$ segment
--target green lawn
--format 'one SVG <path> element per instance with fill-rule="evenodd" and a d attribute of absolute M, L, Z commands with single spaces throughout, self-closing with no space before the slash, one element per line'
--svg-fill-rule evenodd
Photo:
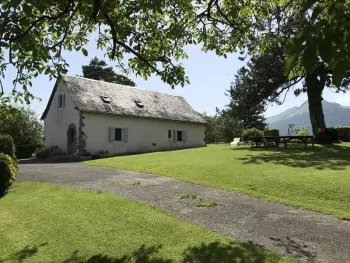
<path fill-rule="evenodd" d="M 209 232 L 199 226 L 182 221 L 157 209 L 112 195 L 85 190 L 80 190 L 41 183 L 23 183 L 15 184 L 11 191 L 4 197 L 0 199 L 0 262 L 22 262 L 119 263 L 135 262 L 140 263 L 198 262 L 293 262 L 289 259 L 282 259 L 275 253 L 232 242 L 226 238 Z"/>
<path fill-rule="evenodd" d="M 96 160 L 85 162 L 90 165 L 114 167 L 148 173 L 160 174 L 186 181 L 258 197 L 294 206 L 331 214 L 341 218 L 350 219 L 350 142 L 335 145 L 310 147 L 304 149 L 302 145 L 293 148 L 265 149 L 252 149 L 245 146 L 233 147 L 226 145 L 213 145 L 203 148 L 166 152 L 161 152 Z"/>

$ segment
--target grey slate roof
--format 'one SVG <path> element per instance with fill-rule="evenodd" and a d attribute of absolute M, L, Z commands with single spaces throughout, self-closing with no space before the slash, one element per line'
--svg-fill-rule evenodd
<path fill-rule="evenodd" d="M 122 85 L 73 76 L 62 75 L 62 79 L 65 83 L 69 94 L 78 109 L 83 112 L 87 112 L 103 114 L 129 116 L 160 119 L 196 123 L 207 123 L 192 108 L 183 97 L 166 94 Z M 42 117 L 45 118 L 52 99 L 51 98 Z M 111 103 L 103 102 L 101 96 L 107 96 Z M 139 105 L 134 101 L 140 101 Z M 55 88 L 51 97 L 54 96 Z"/>

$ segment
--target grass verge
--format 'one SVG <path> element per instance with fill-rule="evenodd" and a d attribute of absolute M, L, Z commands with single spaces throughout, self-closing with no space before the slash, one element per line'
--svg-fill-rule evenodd
<path fill-rule="evenodd" d="M 0 200 L 0 262 L 100 262 L 114 263 L 139 262 L 158 263 L 187 262 L 294 262 L 290 259 L 282 258 L 275 253 L 240 243 L 235 243 L 226 238 L 210 232 L 199 226 L 182 221 L 155 208 L 121 198 L 113 195 L 62 187 L 54 185 L 41 183 L 22 183 L 15 185 L 7 195 Z"/>

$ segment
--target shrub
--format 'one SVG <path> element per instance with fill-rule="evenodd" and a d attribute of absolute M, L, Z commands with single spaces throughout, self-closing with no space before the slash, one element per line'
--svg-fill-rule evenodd
<path fill-rule="evenodd" d="M 256 128 L 250 128 L 252 129 L 247 129 L 243 130 L 242 134 L 244 138 L 249 137 L 247 138 L 252 137 L 259 137 L 263 136 L 264 132 L 263 131 Z"/>
<path fill-rule="evenodd" d="M 64 151 L 62 150 L 57 146 L 52 146 L 50 147 L 45 149 L 41 149 L 36 152 L 35 155 L 38 158 L 45 158 L 53 156 L 64 156 L 66 155 Z"/>
<path fill-rule="evenodd" d="M 278 137 L 279 135 L 279 130 L 277 129 L 265 129 L 264 132 L 264 136 L 269 136 Z"/>
<path fill-rule="evenodd" d="M 8 155 L 3 153 L 0 153 L 0 196 L 3 196 L 11 185 L 16 179 L 17 171 L 17 164 L 15 159 Z"/>
<path fill-rule="evenodd" d="M 296 136 L 309 136 L 309 132 L 305 127 L 303 128 L 302 128 L 296 131 Z"/>
<path fill-rule="evenodd" d="M 335 129 L 338 133 L 338 140 L 341 140 L 349 142 L 350 140 L 350 126 L 340 126 L 336 127 L 332 127 L 332 129 Z"/>
<path fill-rule="evenodd" d="M 50 150 L 48 149 L 38 149 L 35 153 L 35 157 L 38 158 L 45 158 L 49 157 L 50 153 Z"/>
<path fill-rule="evenodd" d="M 327 128 L 326 132 L 330 137 L 332 141 L 338 141 L 339 139 L 339 133 L 337 129 L 333 127 L 329 127 L 331 128 Z"/>
<path fill-rule="evenodd" d="M 86 151 L 87 152 L 83 152 L 79 153 L 79 156 L 91 156 L 91 153 Z"/>
<path fill-rule="evenodd" d="M 29 158 L 33 156 L 31 155 L 37 151 L 37 150 L 42 148 L 42 145 L 18 145 L 16 148 L 16 156 L 18 159 Z"/>
<path fill-rule="evenodd" d="M 9 135 L 0 135 L 0 153 L 3 153 L 8 155 L 12 157 L 15 157 L 15 148 L 13 140 L 11 136 Z"/>
<path fill-rule="evenodd" d="M 50 152 L 50 156 L 65 156 L 66 154 L 64 151 L 59 148 L 55 149 Z"/>

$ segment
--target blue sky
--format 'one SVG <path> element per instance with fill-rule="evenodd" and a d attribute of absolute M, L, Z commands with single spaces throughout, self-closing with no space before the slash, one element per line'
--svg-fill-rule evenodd
<path fill-rule="evenodd" d="M 173 90 L 170 86 L 162 82 L 159 77 L 153 76 L 146 81 L 141 77 L 136 78 L 133 74 L 128 77 L 133 79 L 137 86 L 141 88 L 182 96 L 191 104 L 194 109 L 200 112 L 207 112 L 214 115 L 216 106 L 221 109 L 228 103 L 228 97 L 225 96 L 225 92 L 229 87 L 238 68 L 244 65 L 245 62 L 240 61 L 237 54 L 232 54 L 226 59 L 216 56 L 214 52 L 205 53 L 201 51 L 199 46 L 190 46 L 185 49 L 189 55 L 189 59 L 184 61 L 186 72 L 190 79 L 191 84 L 183 88 L 178 86 Z M 81 52 L 65 52 L 64 56 L 70 65 L 68 74 L 73 75 L 82 75 L 81 66 L 87 64 L 95 56 L 104 60 L 104 55 L 102 51 L 96 49 L 95 40 L 91 40 L 86 49 L 89 51 L 89 56 L 85 57 Z M 53 89 L 55 80 L 49 81 L 48 76 L 42 75 L 33 81 L 33 87 L 31 90 L 34 95 L 41 98 L 43 102 L 33 101 L 30 107 L 35 110 L 38 114 L 42 113 Z M 287 95 L 285 103 L 281 106 L 274 105 L 270 105 L 264 115 L 271 116 L 279 113 L 293 106 L 299 106 L 306 101 L 306 96 L 302 95 L 296 98 L 292 93 Z M 336 94 L 329 90 L 324 91 L 324 98 L 329 101 L 336 102 L 346 106 L 350 106 L 350 93 L 346 94 Z M 15 69 L 9 69 L 3 82 L 6 90 L 12 89 L 12 81 L 15 76 Z M 117 64 L 105 59 L 112 66 Z"/>

